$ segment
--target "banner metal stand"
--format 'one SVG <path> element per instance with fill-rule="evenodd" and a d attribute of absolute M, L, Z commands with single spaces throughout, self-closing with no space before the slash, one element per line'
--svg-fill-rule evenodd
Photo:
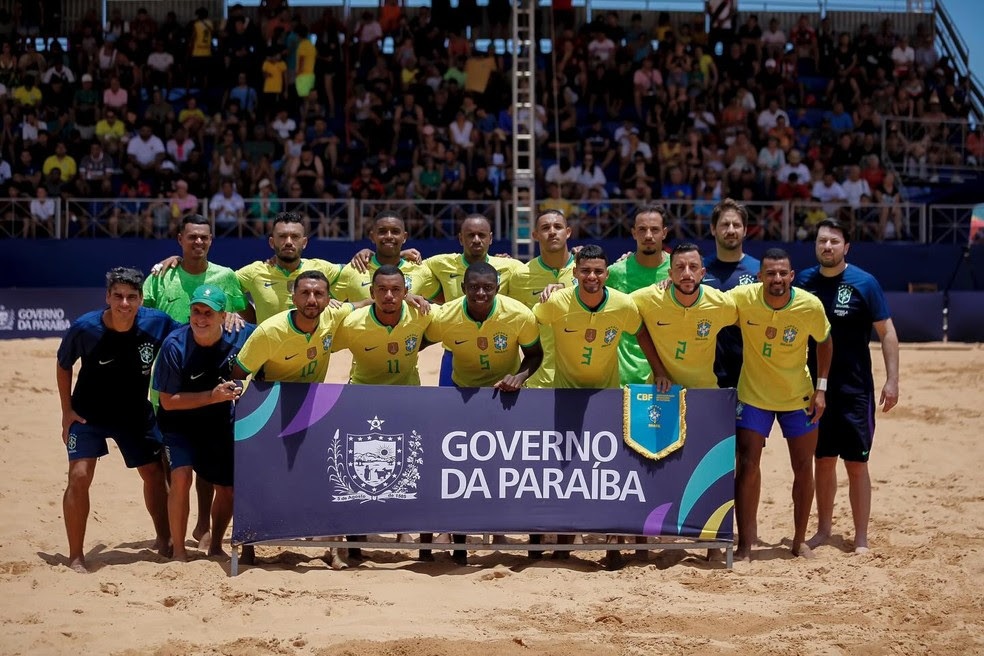
<path fill-rule="evenodd" d="M 406 551 L 411 550 L 428 549 L 432 551 L 451 551 L 455 550 L 501 552 L 508 551 L 541 552 L 552 551 L 607 551 L 724 549 L 726 569 L 731 570 L 733 566 L 734 543 L 730 541 L 716 540 L 697 540 L 689 541 L 678 536 L 672 536 L 666 538 L 680 541 L 646 543 L 638 544 L 629 542 L 621 543 L 608 543 L 560 544 L 498 543 L 485 541 L 478 543 L 451 544 L 447 543 L 425 543 L 386 541 L 351 541 L 341 542 L 321 539 L 311 540 L 273 540 L 248 543 L 252 545 L 291 547 L 356 548 Z M 239 549 L 247 543 L 232 544 L 230 576 L 235 577 L 239 572 Z M 625 535 L 620 537 L 636 537 Z"/>

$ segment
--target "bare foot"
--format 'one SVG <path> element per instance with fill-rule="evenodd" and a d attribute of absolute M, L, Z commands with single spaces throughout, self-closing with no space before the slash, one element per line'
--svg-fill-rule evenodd
<path fill-rule="evenodd" d="M 187 552 L 183 549 L 174 549 L 170 559 L 173 562 L 188 562 L 188 557 Z"/>
<path fill-rule="evenodd" d="M 856 546 L 854 550 L 854 554 L 858 555 L 862 555 L 870 553 L 869 547 L 865 546 Z"/>
<path fill-rule="evenodd" d="M 202 541 L 200 540 L 209 533 L 209 526 L 204 527 L 196 526 L 192 532 L 192 537 L 196 540 Z"/>
<path fill-rule="evenodd" d="M 805 542 L 798 546 L 794 545 L 792 549 L 792 552 L 794 556 L 810 559 L 816 557 L 816 555 Z"/>
<path fill-rule="evenodd" d="M 85 574 L 89 573 L 84 558 L 85 557 L 79 557 L 71 560 L 68 566 L 74 571 L 78 573 Z"/>
<path fill-rule="evenodd" d="M 826 542 L 830 537 L 830 532 L 822 531 L 824 532 L 819 531 L 812 537 L 806 541 L 806 545 L 811 549 L 814 549 L 826 543 Z"/>
<path fill-rule="evenodd" d="M 204 551 L 209 551 L 211 543 L 211 531 L 207 531 L 199 536 L 194 536 L 198 541 L 198 546 L 199 550 Z"/>
<path fill-rule="evenodd" d="M 329 553 L 325 555 L 329 556 L 329 562 L 331 569 L 338 571 L 349 567 L 348 563 L 341 556 L 338 549 L 329 549 Z"/>
<path fill-rule="evenodd" d="M 708 549 L 706 557 L 708 562 L 719 561 L 724 560 L 725 553 L 723 549 L 717 548 L 713 549 Z"/>
<path fill-rule="evenodd" d="M 750 547 L 744 546 L 740 546 L 735 550 L 734 558 L 736 561 L 747 562 L 751 562 L 751 551 Z"/>
<path fill-rule="evenodd" d="M 155 542 L 154 548 L 159 555 L 166 558 L 171 558 L 173 551 L 173 547 L 168 539 L 168 541 L 158 538 Z"/>
<path fill-rule="evenodd" d="M 216 548 L 214 547 L 210 547 L 207 553 L 207 557 L 212 557 L 229 558 L 228 554 L 220 547 Z"/>

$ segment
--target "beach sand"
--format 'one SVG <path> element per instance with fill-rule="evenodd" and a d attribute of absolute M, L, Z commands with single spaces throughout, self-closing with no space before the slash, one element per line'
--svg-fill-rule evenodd
<path fill-rule="evenodd" d="M 187 564 L 167 563 L 152 552 L 152 527 L 142 503 L 138 475 L 126 469 L 114 444 L 96 469 L 86 543 L 89 576 L 69 571 L 61 505 L 66 467 L 54 373 L 57 340 L 1 341 L 0 481 L 0 654 L 149 654 L 470 656 L 474 654 L 826 654 L 984 654 L 984 505 L 984 403 L 984 349 L 977 346 L 909 345 L 902 347 L 901 405 L 886 415 L 880 412 L 871 468 L 874 492 L 870 555 L 853 556 L 846 481 L 842 468 L 833 539 L 813 560 L 793 559 L 789 553 L 792 519 L 788 457 L 781 437 L 773 435 L 763 457 L 763 491 L 759 517 L 761 546 L 754 561 L 727 571 L 722 562 L 707 563 L 700 551 L 655 552 L 613 573 L 603 569 L 601 552 L 582 552 L 567 561 L 528 561 L 523 554 L 471 553 L 469 567 L 458 567 L 441 551 L 432 564 L 413 561 L 414 551 L 375 552 L 371 561 L 340 573 L 329 570 L 321 559 L 323 548 L 256 548 L 263 563 L 229 579 L 227 563 L 200 557 Z M 423 383 L 435 381 L 441 352 L 431 348 L 421 356 Z M 329 380 L 344 380 L 348 359 L 338 353 Z M 876 385 L 883 383 L 882 356 L 875 345 Z"/>

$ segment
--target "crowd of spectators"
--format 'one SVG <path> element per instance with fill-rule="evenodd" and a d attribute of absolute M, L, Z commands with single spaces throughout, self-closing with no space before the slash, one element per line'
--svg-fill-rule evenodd
<path fill-rule="evenodd" d="M 54 200 L 70 201 L 69 234 L 169 236 L 185 214 L 208 208 L 221 234 L 262 235 L 278 210 L 302 209 L 318 237 L 338 237 L 346 227 L 322 200 L 353 198 L 380 201 L 459 201 L 461 211 L 480 210 L 483 202 L 511 199 L 511 134 L 516 120 L 510 94 L 510 55 L 499 53 L 509 20 L 509 2 L 493 1 L 485 8 L 439 3 L 409 12 L 394 0 L 385 0 L 378 11 L 363 11 L 346 23 L 330 8 L 311 25 L 281 2 L 267 2 L 256 14 L 234 5 L 225 20 L 210 16 L 206 10 L 156 21 L 144 8 L 127 17 L 114 10 L 104 26 L 92 11 L 62 39 L 38 39 L 19 28 L 18 19 L 0 8 L 0 190 L 5 198 L 35 198 L 23 235 L 52 234 Z M 912 34 L 896 34 L 887 19 L 874 32 L 864 25 L 856 33 L 836 32 L 826 18 L 815 25 L 807 15 L 760 26 L 755 14 L 706 34 L 702 24 L 676 23 L 670 15 L 602 13 L 591 23 L 575 26 L 572 12 L 554 10 L 550 48 L 537 52 L 536 129 L 538 199 L 567 213 L 580 236 L 623 235 L 626 225 L 615 200 L 675 202 L 685 219 L 674 226 L 678 236 L 704 236 L 712 206 L 723 197 L 756 202 L 818 201 L 797 216 L 804 230 L 827 214 L 844 213 L 859 237 L 908 239 L 899 178 L 880 161 L 885 151 L 905 164 L 902 173 L 930 177 L 939 165 L 984 164 L 982 133 L 960 134 L 939 120 L 968 118 L 970 85 L 935 50 L 931 33 L 922 25 Z M 756 213 L 752 237 L 781 238 L 779 204 Z M 410 226 L 420 234 L 446 235 L 446 221 L 419 221 Z M 892 121 L 882 129 L 887 115 L 928 121 Z M 928 125 L 914 137 L 910 125 Z"/>

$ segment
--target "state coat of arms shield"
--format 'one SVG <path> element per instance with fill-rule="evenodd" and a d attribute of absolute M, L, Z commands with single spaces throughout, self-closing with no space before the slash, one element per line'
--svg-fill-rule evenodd
<path fill-rule="evenodd" d="M 404 434 L 389 435 L 378 433 L 369 433 L 360 435 L 346 434 L 345 467 L 350 483 L 359 490 L 373 497 L 383 493 L 399 481 L 403 473 L 404 465 Z"/>

